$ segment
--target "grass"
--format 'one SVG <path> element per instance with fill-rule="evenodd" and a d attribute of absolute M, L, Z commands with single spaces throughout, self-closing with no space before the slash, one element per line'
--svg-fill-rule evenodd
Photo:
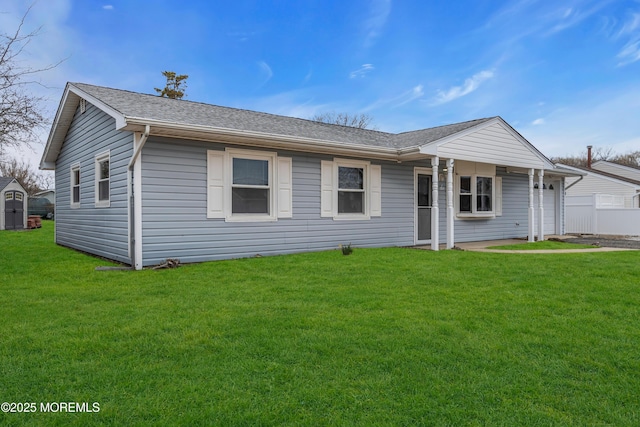
<path fill-rule="evenodd" d="M 592 249 L 597 246 L 557 241 L 546 240 L 542 241 L 517 244 L 494 246 L 489 247 L 490 249 L 509 250 L 552 250 L 575 249 Z"/>
<path fill-rule="evenodd" d="M 100 413 L 0 413 L 1 425 L 453 425 L 599 425 L 634 426 L 640 424 L 640 252 L 557 254 L 505 254 L 403 249 L 355 249 L 348 258 L 338 251 L 204 263 L 170 270 L 120 271 L 94 271 L 106 262 L 52 244 L 52 224 L 45 221 L 43 229 L 24 232 L 0 232 L 0 280 L 0 402 L 99 402 Z"/>

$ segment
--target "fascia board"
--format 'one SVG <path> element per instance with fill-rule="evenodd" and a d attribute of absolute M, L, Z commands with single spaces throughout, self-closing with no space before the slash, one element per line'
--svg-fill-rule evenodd
<path fill-rule="evenodd" d="M 67 83 L 53 122 L 43 153 L 40 163 L 40 169 L 47 170 L 51 170 L 55 168 L 55 162 L 62 146 L 63 142 L 72 120 L 80 98 L 83 98 L 115 119 L 117 129 L 124 127 L 126 123 L 124 115 L 101 101 L 78 88 L 71 83 Z"/>
<path fill-rule="evenodd" d="M 441 146 L 458 139 L 479 131 L 495 124 L 500 124 L 509 134 L 543 162 L 545 169 L 551 169 L 554 167 L 553 163 L 540 152 L 536 148 L 517 132 L 500 117 L 496 117 L 484 122 L 430 143 L 420 146 L 420 153 L 432 156 L 438 156 L 438 148 Z"/>
<path fill-rule="evenodd" d="M 100 100 L 89 94 L 83 91 L 72 84 L 69 85 L 69 90 L 98 108 L 116 120 L 116 129 L 123 129 L 126 125 L 126 119 L 124 115 L 119 111 Z"/>

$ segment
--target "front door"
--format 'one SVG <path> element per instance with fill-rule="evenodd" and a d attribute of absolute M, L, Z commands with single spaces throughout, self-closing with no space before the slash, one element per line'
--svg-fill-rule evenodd
<path fill-rule="evenodd" d="M 416 244 L 423 244 L 431 242 L 432 212 L 432 175 L 418 172 L 417 171 L 415 180 L 416 202 Z"/>
<path fill-rule="evenodd" d="M 5 229 L 12 230 L 24 229 L 24 195 L 22 192 L 14 191 L 7 191 L 5 194 Z"/>

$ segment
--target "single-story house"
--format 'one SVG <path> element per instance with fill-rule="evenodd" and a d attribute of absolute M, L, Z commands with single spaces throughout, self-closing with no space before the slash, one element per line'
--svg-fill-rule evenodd
<path fill-rule="evenodd" d="M 0 177 L 0 230 L 19 230 L 24 229 L 27 223 L 27 217 L 28 213 L 26 208 L 27 194 L 25 190 L 17 180 L 11 177 Z"/>
<path fill-rule="evenodd" d="M 50 219 L 54 218 L 55 208 L 55 190 L 48 189 L 38 192 L 29 197 L 28 204 L 29 215 L 37 216 Z"/>
<path fill-rule="evenodd" d="M 615 175 L 621 177 L 640 182 L 640 169 L 635 167 L 618 164 L 617 163 L 603 160 L 598 160 L 600 161 L 593 162 L 591 168 L 600 171 Z"/>
<path fill-rule="evenodd" d="M 54 204 L 55 204 L 55 190 L 49 189 L 35 193 L 33 196 L 35 198 L 39 198 L 46 199 L 49 203 Z"/>
<path fill-rule="evenodd" d="M 521 237 L 544 239 L 545 234 L 564 234 L 564 178 L 572 173 L 561 170 L 499 116 L 397 134 L 321 123 L 314 121 L 149 95 L 79 83 L 68 83 L 65 89 L 39 167 L 56 172 L 56 243 L 142 268 L 173 258 L 188 262 L 333 249 L 348 242 L 357 247 L 430 245 L 431 249 L 451 248 L 458 242 Z"/>
<path fill-rule="evenodd" d="M 633 178 L 633 169 L 628 167 L 617 165 L 629 171 L 621 170 L 625 175 L 612 173 L 619 170 L 614 166 L 610 166 L 615 164 L 610 162 L 599 161 L 594 163 L 591 168 L 577 167 L 573 166 L 557 165 L 563 168 L 582 173 L 584 175 L 578 178 L 572 177 L 566 179 L 566 196 L 587 196 L 596 195 L 598 207 L 631 208 L 640 208 L 640 170 L 637 171 L 637 179 Z"/>

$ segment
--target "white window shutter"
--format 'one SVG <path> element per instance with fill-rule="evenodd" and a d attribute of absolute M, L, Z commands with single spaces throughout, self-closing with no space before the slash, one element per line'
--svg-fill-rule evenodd
<path fill-rule="evenodd" d="M 370 216 L 374 217 L 381 216 L 381 165 L 371 165 L 369 168 L 370 190 Z"/>
<path fill-rule="evenodd" d="M 215 151 L 209 150 L 207 153 L 207 218 L 225 218 L 224 195 L 224 175 L 225 153 L 220 151 Z"/>
<path fill-rule="evenodd" d="M 277 193 L 278 197 L 277 202 L 277 218 L 292 218 L 292 158 L 278 157 L 277 160 Z"/>
<path fill-rule="evenodd" d="M 333 183 L 334 179 L 334 163 L 331 161 L 322 161 L 321 162 L 321 217 L 334 217 L 333 208 L 333 201 L 334 187 Z"/>
<path fill-rule="evenodd" d="M 503 202 L 502 193 L 502 177 L 495 177 L 495 212 L 496 216 L 502 216 L 502 206 Z"/>

